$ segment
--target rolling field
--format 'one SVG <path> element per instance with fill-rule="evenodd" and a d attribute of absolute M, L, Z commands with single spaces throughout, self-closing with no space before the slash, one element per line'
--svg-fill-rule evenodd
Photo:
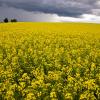
<path fill-rule="evenodd" d="M 1 23 L 0 26 L 0 100 L 100 100 L 100 25 L 98 24 L 93 24 L 71 23 L 26 23 L 22 22 L 24 23 L 6 23 L 8 24 Z"/>

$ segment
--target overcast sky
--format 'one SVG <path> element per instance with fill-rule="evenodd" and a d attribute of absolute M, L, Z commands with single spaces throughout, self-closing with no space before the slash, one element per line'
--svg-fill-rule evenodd
<path fill-rule="evenodd" d="M 68 21 L 77 22 L 93 22 L 100 23 L 100 0 L 0 0 L 0 21 L 1 21 L 6 17 L 10 19 L 12 18 L 16 18 L 19 21 L 27 21 L 44 22 L 64 22 Z"/>

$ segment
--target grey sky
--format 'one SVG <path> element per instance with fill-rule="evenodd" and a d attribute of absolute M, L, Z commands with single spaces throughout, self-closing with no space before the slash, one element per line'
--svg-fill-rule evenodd
<path fill-rule="evenodd" d="M 1 20 L 5 17 L 12 18 L 16 18 L 20 21 L 48 21 L 53 22 L 70 21 L 80 21 L 95 22 L 99 22 L 100 20 L 100 1 L 98 0 L 0 0 L 0 20 Z"/>

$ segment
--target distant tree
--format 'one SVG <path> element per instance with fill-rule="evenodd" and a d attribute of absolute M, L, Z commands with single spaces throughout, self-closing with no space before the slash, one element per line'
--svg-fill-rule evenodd
<path fill-rule="evenodd" d="M 11 19 L 11 22 L 17 22 L 17 19 Z"/>
<path fill-rule="evenodd" d="M 5 18 L 4 21 L 6 23 L 8 23 L 8 18 Z"/>

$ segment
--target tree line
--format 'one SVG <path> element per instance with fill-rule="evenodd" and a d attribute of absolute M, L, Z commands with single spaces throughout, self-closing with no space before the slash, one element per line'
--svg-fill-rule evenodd
<path fill-rule="evenodd" d="M 8 23 L 9 22 L 8 18 L 6 18 L 2 21 L 5 23 Z M 17 22 L 17 19 L 11 19 L 10 22 Z"/>

